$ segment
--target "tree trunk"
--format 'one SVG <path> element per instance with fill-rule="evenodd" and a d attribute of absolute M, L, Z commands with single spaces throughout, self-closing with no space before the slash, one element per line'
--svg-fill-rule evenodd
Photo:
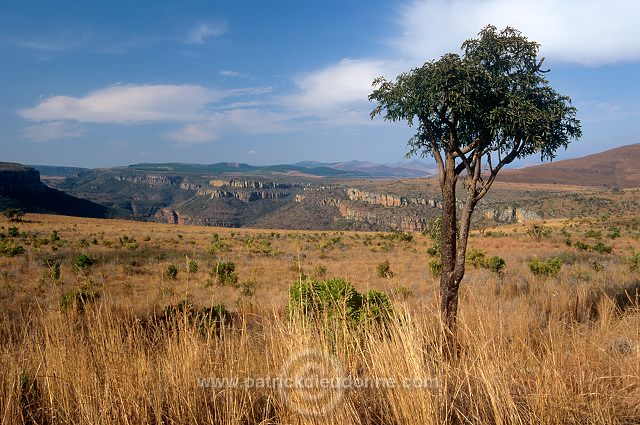
<path fill-rule="evenodd" d="M 444 175 L 441 180 L 441 188 L 443 199 L 443 207 L 441 231 L 441 252 L 442 270 L 440 278 L 440 305 L 441 315 L 445 329 L 446 337 L 450 347 L 455 339 L 459 281 L 456 277 L 457 236 L 456 227 L 457 218 L 456 205 L 456 192 L 455 159 L 447 154 Z"/>

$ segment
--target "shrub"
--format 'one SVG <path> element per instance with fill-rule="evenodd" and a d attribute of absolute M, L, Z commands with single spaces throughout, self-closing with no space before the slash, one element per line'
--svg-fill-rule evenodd
<path fill-rule="evenodd" d="M 23 254 L 25 250 L 23 246 L 12 243 L 5 240 L 0 240 L 0 255 L 7 257 L 12 257 Z"/>
<path fill-rule="evenodd" d="M 166 275 L 171 279 L 176 279 L 178 274 L 178 270 L 175 265 L 171 264 L 167 267 L 166 271 Z"/>
<path fill-rule="evenodd" d="M 50 237 L 50 241 L 53 242 L 60 241 L 61 238 L 56 230 L 52 230 Z"/>
<path fill-rule="evenodd" d="M 527 229 L 526 233 L 530 236 L 534 238 L 538 241 L 539 241 L 544 237 L 548 237 L 551 233 L 551 228 L 548 227 L 540 224 L 534 224 Z"/>
<path fill-rule="evenodd" d="M 386 294 L 378 291 L 371 290 L 365 294 L 359 293 L 350 282 L 340 278 L 321 281 L 307 278 L 293 284 L 289 291 L 289 313 L 297 312 L 316 318 L 326 318 L 330 320 L 343 320 L 353 324 L 376 322 L 381 323 L 393 315 L 393 308 Z"/>
<path fill-rule="evenodd" d="M 79 311 L 83 311 L 86 305 L 95 302 L 100 296 L 99 291 L 93 289 L 81 287 L 69 290 L 62 295 L 60 301 L 60 307 L 62 311 L 66 311 L 72 308 L 76 308 Z"/>
<path fill-rule="evenodd" d="M 487 260 L 486 253 L 479 249 L 472 249 L 467 252 L 466 260 L 475 268 L 486 267 Z"/>
<path fill-rule="evenodd" d="M 97 263 L 97 259 L 91 257 L 85 254 L 81 254 L 76 257 L 74 261 L 74 265 L 79 269 L 81 270 L 85 270 L 89 268 Z"/>
<path fill-rule="evenodd" d="M 188 265 L 188 272 L 191 273 L 196 273 L 199 269 L 198 263 L 194 260 L 189 260 Z"/>
<path fill-rule="evenodd" d="M 26 213 L 23 211 L 19 209 L 15 208 L 11 208 L 4 211 L 3 210 L 3 215 L 11 222 L 15 221 L 17 222 L 21 222 L 23 217 Z"/>
<path fill-rule="evenodd" d="M 610 232 L 607 236 L 611 239 L 615 239 L 621 237 L 621 233 L 620 228 L 617 227 L 609 228 Z"/>
<path fill-rule="evenodd" d="M 580 250 L 589 250 L 590 246 L 587 244 L 581 241 L 576 241 L 573 246 Z"/>
<path fill-rule="evenodd" d="M 9 227 L 8 230 L 8 235 L 11 237 L 17 237 L 20 235 L 19 231 L 17 227 Z"/>
<path fill-rule="evenodd" d="M 390 263 L 388 259 L 383 262 L 377 265 L 376 269 L 377 271 L 377 276 L 383 278 L 390 278 L 394 276 L 393 272 L 390 267 Z"/>
<path fill-rule="evenodd" d="M 235 263 L 230 261 L 228 262 L 217 262 L 215 267 L 211 270 L 209 274 L 214 281 L 208 280 L 206 286 L 210 286 L 213 282 L 214 283 L 220 286 L 238 286 L 238 276 L 235 272 Z"/>
<path fill-rule="evenodd" d="M 317 265 L 315 268 L 315 269 L 314 273 L 316 277 L 323 277 L 326 275 L 327 271 L 327 270 L 326 266 L 322 265 Z"/>
<path fill-rule="evenodd" d="M 186 319 L 187 323 L 196 328 L 202 335 L 206 334 L 211 330 L 220 331 L 223 324 L 231 324 L 231 314 L 227 312 L 224 304 L 220 304 L 207 307 L 199 308 L 188 300 L 184 300 L 176 304 L 165 307 L 163 313 L 160 317 L 161 322 L 177 325 L 181 320 Z"/>
<path fill-rule="evenodd" d="M 429 270 L 433 277 L 437 277 L 441 275 L 442 271 L 442 263 L 441 259 L 437 258 L 430 261 L 428 266 Z"/>
<path fill-rule="evenodd" d="M 240 292 L 242 296 L 250 297 L 254 295 L 256 287 L 257 287 L 257 282 L 254 280 L 249 280 L 242 283 L 240 288 Z"/>
<path fill-rule="evenodd" d="M 610 253 L 612 252 L 612 246 L 608 246 L 601 242 L 597 242 L 594 246 L 591 247 L 592 250 L 596 252 L 601 254 Z"/>
<path fill-rule="evenodd" d="M 631 271 L 640 272 L 640 251 L 634 251 L 632 255 L 625 260 L 628 264 Z"/>
<path fill-rule="evenodd" d="M 585 237 L 589 238 L 593 238 L 598 239 L 602 237 L 602 233 L 600 231 L 596 231 L 592 229 L 589 229 L 589 230 L 585 232 Z"/>
<path fill-rule="evenodd" d="M 217 234 L 212 235 L 212 241 L 208 247 L 206 248 L 206 252 L 210 254 L 214 254 L 220 252 L 228 252 L 231 250 L 230 245 L 223 241 L 221 237 Z"/>
<path fill-rule="evenodd" d="M 502 258 L 498 256 L 491 256 L 486 262 L 486 268 L 487 268 L 493 272 L 499 274 L 501 274 L 506 266 L 506 261 Z"/>
<path fill-rule="evenodd" d="M 535 275 L 541 277 L 549 277 L 556 276 L 562 268 L 563 262 L 559 258 L 553 257 L 549 257 L 546 261 L 542 261 L 536 258 L 534 258 L 528 262 L 528 266 L 531 272 Z"/>

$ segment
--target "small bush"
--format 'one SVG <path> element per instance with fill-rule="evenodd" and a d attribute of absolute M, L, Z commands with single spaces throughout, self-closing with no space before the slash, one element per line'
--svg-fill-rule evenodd
<path fill-rule="evenodd" d="M 528 262 L 528 266 L 531 272 L 535 275 L 541 277 L 552 277 L 557 275 L 561 269 L 563 264 L 562 260 L 558 258 L 554 257 L 549 257 L 546 261 L 542 261 L 536 258 L 534 258 Z"/>
<path fill-rule="evenodd" d="M 168 278 L 172 279 L 176 279 L 178 274 L 178 270 L 175 265 L 171 264 L 167 267 L 166 272 L 166 274 Z"/>
<path fill-rule="evenodd" d="M 212 235 L 212 241 L 208 247 L 206 248 L 206 252 L 210 254 L 215 254 L 221 252 L 227 252 L 231 251 L 230 245 L 223 241 L 223 239 L 217 234 Z"/>
<path fill-rule="evenodd" d="M 79 269 L 81 270 L 85 270 L 89 268 L 97 263 L 97 259 L 91 257 L 85 254 L 81 254 L 76 257 L 74 261 L 74 265 Z"/>
<path fill-rule="evenodd" d="M 188 265 L 188 272 L 191 273 L 197 273 L 197 272 L 199 269 L 198 263 L 194 260 L 189 260 Z"/>
<path fill-rule="evenodd" d="M 8 235 L 11 237 L 17 237 L 21 234 L 20 233 L 17 227 L 9 227 L 8 230 Z"/>
<path fill-rule="evenodd" d="M 441 275 L 442 271 L 442 263 L 441 259 L 437 258 L 430 261 L 428 267 L 430 272 L 433 277 L 437 277 Z"/>
<path fill-rule="evenodd" d="M 390 263 L 389 260 L 386 260 L 382 263 L 378 264 L 376 268 L 377 274 L 378 277 L 385 278 L 390 278 L 394 276 L 393 272 L 390 267 Z"/>
<path fill-rule="evenodd" d="M 230 261 L 228 262 L 217 262 L 215 267 L 211 270 L 209 274 L 213 281 L 208 280 L 206 286 L 210 286 L 213 283 L 220 286 L 231 286 L 235 287 L 238 286 L 238 275 L 235 271 L 235 263 Z"/>
<path fill-rule="evenodd" d="M 23 246 L 12 243 L 5 240 L 0 239 L 0 255 L 7 257 L 13 257 L 25 253 L 25 250 Z"/>
<path fill-rule="evenodd" d="M 326 275 L 327 271 L 327 270 L 326 266 L 322 265 L 317 265 L 315 268 L 314 273 L 316 277 L 323 277 Z"/>
<path fill-rule="evenodd" d="M 364 294 L 359 293 L 350 282 L 340 278 L 323 281 L 307 278 L 293 284 L 289 291 L 289 309 L 290 313 L 298 312 L 316 318 L 325 318 L 329 320 L 343 320 L 353 324 L 376 322 L 380 323 L 385 321 L 393 315 L 393 308 L 386 294 L 372 290 Z"/>
<path fill-rule="evenodd" d="M 640 272 L 640 251 L 634 251 L 632 255 L 626 259 L 627 264 L 628 262 L 629 268 L 630 270 L 636 272 Z"/>
<path fill-rule="evenodd" d="M 56 230 L 52 230 L 50 237 L 50 241 L 53 242 L 60 241 L 61 238 Z"/>
<path fill-rule="evenodd" d="M 257 287 L 257 282 L 254 280 L 250 280 L 243 282 L 240 286 L 240 291 L 241 295 L 248 297 L 250 297 L 254 295 L 256 287 Z"/>
<path fill-rule="evenodd" d="M 186 299 L 176 304 L 165 307 L 164 311 L 160 318 L 161 322 L 169 323 L 175 326 L 186 318 L 187 323 L 197 329 L 201 334 L 205 335 L 212 330 L 219 332 L 222 326 L 232 322 L 231 314 L 227 312 L 224 304 L 220 304 L 207 307 L 199 308 Z"/>
<path fill-rule="evenodd" d="M 506 266 L 506 261 L 502 258 L 498 256 L 491 256 L 486 262 L 486 268 L 497 274 L 502 274 Z"/>
<path fill-rule="evenodd" d="M 78 311 L 83 311 L 86 305 L 95 302 L 100 296 L 99 291 L 87 288 L 75 288 L 66 292 L 61 296 L 60 307 L 62 311 L 66 311 L 75 307 Z"/>
<path fill-rule="evenodd" d="M 598 242 L 590 248 L 594 251 L 601 254 L 610 253 L 612 252 L 612 246 L 608 246 L 601 242 Z"/>
<path fill-rule="evenodd" d="M 527 229 L 526 233 L 530 236 L 534 238 L 538 241 L 540 241 L 543 237 L 547 237 L 551 234 L 552 230 L 548 227 L 540 224 L 534 224 Z"/>
<path fill-rule="evenodd" d="M 479 249 L 473 249 L 467 252 L 466 260 L 475 268 L 486 267 L 487 260 L 486 253 Z"/>
<path fill-rule="evenodd" d="M 600 231 L 596 231 L 592 229 L 590 229 L 586 231 L 584 235 L 588 238 L 593 238 L 598 239 L 602 237 L 602 233 Z"/>
<path fill-rule="evenodd" d="M 610 232 L 607 236 L 611 239 L 615 239 L 621 237 L 621 233 L 620 228 L 617 227 L 609 228 Z"/>

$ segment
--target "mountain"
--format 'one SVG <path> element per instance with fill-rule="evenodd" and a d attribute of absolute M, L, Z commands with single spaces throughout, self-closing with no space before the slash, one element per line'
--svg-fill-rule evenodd
<path fill-rule="evenodd" d="M 348 172 L 355 176 L 374 178 L 410 178 L 429 177 L 434 175 L 436 171 L 435 168 L 431 167 L 419 161 L 414 161 L 406 163 L 399 162 L 392 164 L 379 164 L 366 161 L 360 161 L 354 160 L 354 161 L 330 163 L 323 163 L 312 161 L 305 161 L 294 164 L 294 166 L 309 168 L 314 167 L 324 167 L 342 171 Z"/>
<path fill-rule="evenodd" d="M 633 144 L 578 158 L 565 160 L 513 170 L 506 170 L 501 173 L 498 178 L 501 182 L 543 184 L 556 184 L 586 186 L 596 186 L 627 188 L 640 187 L 640 144 Z"/>
<path fill-rule="evenodd" d="M 44 185 L 40 180 L 40 173 L 34 168 L 14 163 L 0 162 L 0 210 L 12 208 L 18 208 L 27 212 L 50 213 L 87 217 L 102 218 L 110 215 L 110 209 L 87 200 L 78 198 Z"/>

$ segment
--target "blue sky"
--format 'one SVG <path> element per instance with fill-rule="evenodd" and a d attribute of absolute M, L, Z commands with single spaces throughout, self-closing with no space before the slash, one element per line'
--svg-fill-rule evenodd
<path fill-rule="evenodd" d="M 387 163 L 402 160 L 410 130 L 406 126 L 368 119 L 372 107 L 366 99 L 374 76 L 392 77 L 450 51 L 458 51 L 460 44 L 487 24 L 516 27 L 533 40 L 540 41 L 553 87 L 573 98 L 583 124 L 584 136 L 558 158 L 574 157 L 640 141 L 640 3 L 636 0 L 604 1 L 588 0 L 501 0 L 319 1 L 168 1 L 0 0 L 0 160 L 25 163 L 97 167 L 146 162 L 179 162 L 210 163 L 225 161 L 271 164 L 311 160 L 331 162 L 356 159 Z"/>

